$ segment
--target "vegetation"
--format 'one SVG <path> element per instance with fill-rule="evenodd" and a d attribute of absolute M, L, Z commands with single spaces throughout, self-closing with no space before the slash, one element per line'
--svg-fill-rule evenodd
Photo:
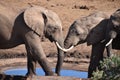
<path fill-rule="evenodd" d="M 97 70 L 96 72 L 93 72 L 93 77 L 90 79 L 95 80 L 120 80 L 120 56 L 114 55 L 114 56 L 107 58 L 100 62 L 100 64 L 101 70 Z"/>

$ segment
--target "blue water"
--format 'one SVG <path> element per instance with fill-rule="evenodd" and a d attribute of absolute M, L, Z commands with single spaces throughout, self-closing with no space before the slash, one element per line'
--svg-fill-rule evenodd
<path fill-rule="evenodd" d="M 87 78 L 88 73 L 86 72 L 73 70 L 68 70 L 62 69 L 61 72 L 61 76 L 70 76 L 80 78 Z M 8 75 L 25 75 L 27 73 L 27 69 L 25 68 L 16 68 L 18 69 L 14 69 L 6 70 L 4 73 Z M 42 74 L 42 76 L 46 74 L 44 72 L 41 68 L 37 68 L 36 71 L 37 75 L 41 76 Z M 55 69 L 52 70 L 55 71 Z"/>

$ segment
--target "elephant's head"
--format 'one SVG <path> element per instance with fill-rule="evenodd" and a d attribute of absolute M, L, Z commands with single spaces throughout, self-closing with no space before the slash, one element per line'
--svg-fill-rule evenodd
<path fill-rule="evenodd" d="M 76 46 L 77 44 L 85 42 L 85 38 L 86 38 L 88 31 L 87 33 L 87 29 L 86 29 L 83 27 L 84 28 L 80 27 L 80 21 L 78 20 L 76 21 L 74 21 L 74 22 L 70 27 L 67 35 L 64 42 L 64 47 L 67 49 L 73 46 Z M 82 26 L 82 25 L 81 24 L 81 26 Z"/>
<path fill-rule="evenodd" d="M 37 35 L 42 36 L 44 35 L 47 39 L 48 38 L 51 42 L 55 42 L 56 44 L 62 46 L 60 47 L 64 47 L 63 40 L 62 29 L 62 25 L 60 20 L 56 13 L 53 12 L 49 10 L 47 10 L 44 8 L 36 6 L 35 6 L 33 7 L 32 7 L 28 9 L 24 12 L 24 18 L 25 22 L 29 28 L 31 28 Z M 63 62 L 64 55 L 62 50 L 57 47 L 58 51 L 58 60 L 56 68 L 56 73 L 59 75 L 60 70 Z"/>
<path fill-rule="evenodd" d="M 67 48 L 72 48 L 69 46 L 75 46 L 82 43 L 87 42 L 88 45 L 97 43 L 98 42 L 102 40 L 103 38 L 104 40 L 103 36 L 105 33 L 105 26 L 107 26 L 103 23 L 106 23 L 106 20 L 103 19 L 106 19 L 108 17 L 105 13 L 101 12 L 95 12 L 97 13 L 93 13 L 85 17 L 81 17 L 83 18 L 78 19 L 75 21 L 73 23 L 70 27 L 68 33 L 64 42 L 64 47 Z"/>
<path fill-rule="evenodd" d="M 114 28 L 120 30 L 120 10 L 119 8 L 116 12 L 111 15 L 111 18 L 110 18 L 114 26 Z"/>
<path fill-rule="evenodd" d="M 109 42 L 105 45 L 108 46 L 111 42 L 112 44 L 113 39 L 116 38 L 117 34 L 120 34 L 120 9 L 117 10 L 117 11 L 112 14 L 110 18 L 107 26 L 106 37 L 106 42 Z"/>

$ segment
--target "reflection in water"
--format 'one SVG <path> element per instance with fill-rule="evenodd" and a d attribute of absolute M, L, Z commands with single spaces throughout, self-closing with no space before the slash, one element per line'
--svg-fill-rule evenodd
<path fill-rule="evenodd" d="M 61 76 L 70 76 L 80 78 L 87 78 L 88 73 L 86 72 L 81 71 L 69 70 L 62 69 L 61 72 Z M 8 75 L 25 75 L 27 73 L 27 69 L 25 68 L 16 68 L 18 69 L 14 69 L 6 70 L 4 73 Z M 46 74 L 44 72 L 41 68 L 37 68 L 36 71 L 37 75 L 41 76 L 42 74 L 42 76 Z M 53 71 L 55 70 L 54 68 Z"/>

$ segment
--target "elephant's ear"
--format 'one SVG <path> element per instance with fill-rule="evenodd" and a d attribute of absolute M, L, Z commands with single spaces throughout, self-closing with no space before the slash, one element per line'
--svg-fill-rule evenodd
<path fill-rule="evenodd" d="M 108 23 L 108 19 L 104 19 L 106 20 L 103 20 L 97 25 L 93 28 L 91 29 L 87 37 L 87 45 L 91 45 L 95 44 L 99 42 L 104 42 L 105 38 L 107 25 Z"/>
<path fill-rule="evenodd" d="M 24 15 L 24 20 L 27 26 L 37 33 L 37 34 L 41 36 L 43 34 L 44 24 L 44 23 L 46 19 L 43 18 L 47 18 L 46 17 L 43 11 L 44 11 L 44 8 L 39 7 L 35 6 L 30 8 L 29 8 L 25 10 Z"/>

